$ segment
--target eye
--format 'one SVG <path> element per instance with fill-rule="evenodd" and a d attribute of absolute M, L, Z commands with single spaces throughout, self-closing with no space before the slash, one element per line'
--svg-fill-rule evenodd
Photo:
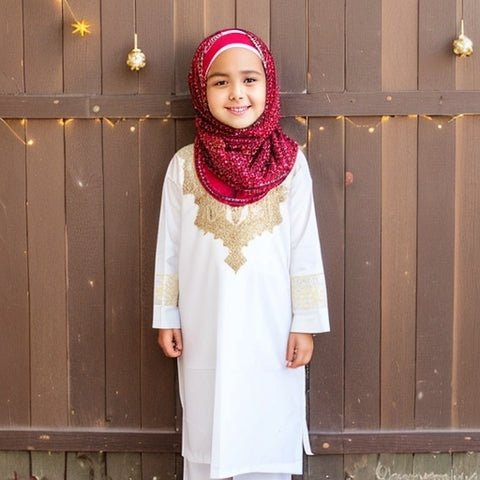
<path fill-rule="evenodd" d="M 245 83 L 250 84 L 254 83 L 258 80 L 257 79 L 252 77 L 249 77 L 245 79 Z"/>

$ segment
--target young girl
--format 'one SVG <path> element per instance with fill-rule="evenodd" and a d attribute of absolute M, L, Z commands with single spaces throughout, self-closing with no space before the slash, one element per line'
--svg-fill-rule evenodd
<path fill-rule="evenodd" d="M 183 410 L 183 433 L 184 479 L 286 480 L 302 472 L 303 447 L 310 453 L 305 413 L 305 365 L 310 361 L 313 350 L 312 333 L 329 331 L 325 282 L 312 194 L 311 179 L 305 158 L 294 141 L 287 137 L 279 125 L 280 109 L 279 90 L 272 56 L 263 41 L 250 32 L 236 29 L 218 32 L 202 41 L 194 55 L 189 76 L 189 84 L 195 110 L 197 135 L 194 143 L 179 150 L 169 165 L 163 189 L 156 258 L 155 299 L 153 327 L 159 329 L 158 342 L 166 356 L 178 359 L 180 393 Z"/>

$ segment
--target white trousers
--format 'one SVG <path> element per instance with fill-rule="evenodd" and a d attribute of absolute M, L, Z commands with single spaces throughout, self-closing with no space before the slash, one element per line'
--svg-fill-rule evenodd
<path fill-rule="evenodd" d="M 211 480 L 210 473 L 210 464 L 205 464 L 193 463 L 186 460 L 184 462 L 184 473 L 183 480 Z M 249 473 L 235 476 L 230 479 L 221 479 L 224 480 L 291 480 L 291 475 L 283 473 Z"/>

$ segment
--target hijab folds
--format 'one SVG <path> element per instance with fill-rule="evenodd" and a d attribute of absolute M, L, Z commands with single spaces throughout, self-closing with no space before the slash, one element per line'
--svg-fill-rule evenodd
<path fill-rule="evenodd" d="M 233 206 L 240 206 L 256 202 L 262 198 L 273 188 L 282 183 L 293 167 L 299 146 L 283 132 L 280 126 L 280 99 L 278 82 L 273 58 L 268 48 L 260 38 L 248 31 L 236 29 L 218 31 L 202 41 L 194 54 L 189 74 L 189 86 L 196 114 L 195 124 L 197 133 L 194 144 L 195 167 L 199 179 L 204 188 L 218 201 Z M 222 123 L 213 117 L 207 104 L 206 82 L 208 70 L 217 56 L 227 49 L 234 48 L 245 48 L 258 55 L 262 62 L 266 77 L 266 102 L 264 112 L 254 124 L 246 128 L 236 129 Z"/>

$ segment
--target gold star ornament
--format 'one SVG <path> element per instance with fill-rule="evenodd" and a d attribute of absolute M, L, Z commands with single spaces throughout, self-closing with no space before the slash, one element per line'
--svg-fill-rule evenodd
<path fill-rule="evenodd" d="M 71 34 L 75 34 L 78 33 L 83 37 L 87 34 L 91 33 L 89 29 L 91 25 L 86 22 L 84 18 L 80 21 L 77 21 L 71 25 L 74 29 Z"/>

